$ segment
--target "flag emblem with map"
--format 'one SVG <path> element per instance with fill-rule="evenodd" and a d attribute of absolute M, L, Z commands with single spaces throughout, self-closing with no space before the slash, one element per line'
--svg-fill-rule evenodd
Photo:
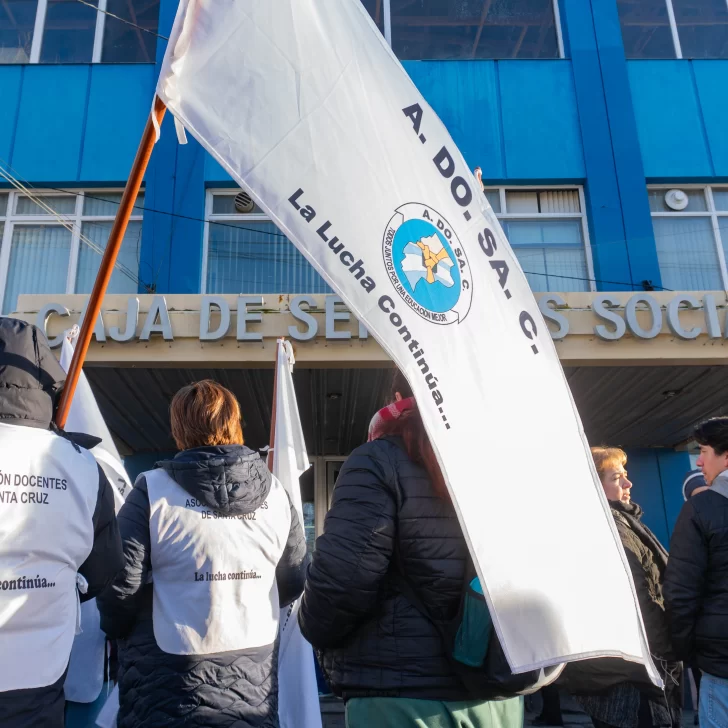
<path fill-rule="evenodd" d="M 428 321 L 439 324 L 449 324 L 463 321 L 471 307 L 473 284 L 470 268 L 464 249 L 452 227 L 442 215 L 429 206 L 419 203 L 408 203 L 399 207 L 389 222 L 383 237 L 383 254 L 387 272 L 396 290 L 410 308 Z"/>

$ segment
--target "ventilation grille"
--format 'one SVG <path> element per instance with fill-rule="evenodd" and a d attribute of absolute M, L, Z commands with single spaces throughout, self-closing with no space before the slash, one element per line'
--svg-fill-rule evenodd
<path fill-rule="evenodd" d="M 237 212 L 242 213 L 249 213 L 253 211 L 255 207 L 255 204 L 250 195 L 246 191 L 242 191 L 237 194 L 234 201 L 234 205 Z"/>

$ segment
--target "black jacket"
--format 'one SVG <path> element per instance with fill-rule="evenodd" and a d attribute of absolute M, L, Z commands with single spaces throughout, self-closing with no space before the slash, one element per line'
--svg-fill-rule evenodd
<path fill-rule="evenodd" d="M 124 571 L 98 600 L 102 627 L 109 637 L 119 639 L 119 667 L 120 709 L 117 728 L 136 728 L 166 726 L 245 728 L 249 726 L 278 727 L 277 704 L 277 643 L 254 649 L 195 656 L 167 654 L 159 648 L 154 637 L 152 615 L 153 586 L 146 581 L 151 568 L 150 509 L 146 480 L 142 474 L 138 479 L 119 514 L 125 561 Z M 263 504 L 270 489 L 271 475 L 258 455 L 243 445 L 191 449 L 181 452 L 172 460 L 158 464 L 189 494 L 211 508 L 228 515 L 251 513 Z M 291 526 L 287 545 L 276 571 L 281 606 L 289 604 L 301 594 L 307 565 L 305 536 L 295 508 L 291 505 Z"/>
<path fill-rule="evenodd" d="M 44 336 L 36 327 L 11 318 L 0 318 L 0 422 L 42 429 L 50 429 L 55 406 L 65 380 L 65 374 L 52 353 Z M 120 537 L 115 514 L 113 493 L 105 475 L 99 466 L 98 473 L 98 495 L 93 517 L 94 540 L 91 553 L 79 569 L 89 584 L 87 593 L 81 596 L 81 602 L 98 596 L 123 565 Z M 65 681 L 65 675 L 52 686 L 0 693 L 0 725 L 4 728 L 56 728 L 62 724 L 64 705 L 63 685 Z M 99 442 L 96 438 L 83 435 L 58 432 L 58 436 L 71 440 L 79 450 L 81 446 L 91 447 Z M 57 537 L 62 540 L 63 534 L 58 532 Z"/>
<path fill-rule="evenodd" d="M 667 571 L 664 589 L 673 644 L 679 656 L 686 661 L 694 661 L 700 669 L 716 677 L 728 679 L 728 498 L 711 489 L 692 497 L 683 505 L 672 535 L 670 560 Z M 713 485 L 726 478 L 728 474 L 722 474 Z"/>
<path fill-rule="evenodd" d="M 303 633 L 316 649 L 326 677 L 335 693 L 346 698 L 361 696 L 394 696 L 446 700 L 464 700 L 470 697 L 450 668 L 441 639 L 434 625 L 410 603 L 399 588 L 401 562 L 409 583 L 435 619 L 450 620 L 456 616 L 460 602 L 468 550 L 450 499 L 438 497 L 425 470 L 410 460 L 398 440 L 380 439 L 359 447 L 349 457 L 339 474 L 323 534 L 318 538 L 298 619 Z"/>

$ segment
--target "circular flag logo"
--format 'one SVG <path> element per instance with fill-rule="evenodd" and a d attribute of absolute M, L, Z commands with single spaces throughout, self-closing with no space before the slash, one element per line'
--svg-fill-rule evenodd
<path fill-rule="evenodd" d="M 463 320 L 469 311 L 472 299 L 472 279 L 466 255 L 454 231 L 445 218 L 428 206 L 420 203 L 408 203 L 397 208 L 386 229 L 383 240 L 383 253 L 386 270 L 395 288 L 406 304 L 422 317 L 436 324 L 448 324 Z"/>

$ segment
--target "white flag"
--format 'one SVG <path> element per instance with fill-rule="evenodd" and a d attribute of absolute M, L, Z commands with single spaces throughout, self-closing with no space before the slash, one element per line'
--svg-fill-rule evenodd
<path fill-rule="evenodd" d="M 94 702 L 101 692 L 104 681 L 104 658 L 106 639 L 100 627 L 100 617 L 95 598 L 81 604 L 81 632 L 74 638 L 64 690 L 66 699 L 73 702 L 86 703 Z M 102 442 L 90 450 L 104 471 L 112 487 L 117 513 L 131 485 L 116 448 L 85 375 L 81 372 L 65 428 L 69 432 L 80 432 L 100 438 Z M 78 327 L 74 327 L 63 340 L 60 361 L 62 368 L 67 372 L 72 360 L 74 348 L 71 342 L 78 335 Z"/>
<path fill-rule="evenodd" d="M 117 513 L 123 503 L 128 491 L 132 486 L 112 438 L 83 370 L 80 375 L 71 405 L 66 424 L 64 429 L 68 432 L 81 432 L 101 439 L 101 442 L 92 449 L 92 453 L 104 471 L 112 487 Z M 78 334 L 78 327 L 74 326 L 63 340 L 60 361 L 61 367 L 67 372 L 73 358 L 74 348 L 73 342 Z"/>
<path fill-rule="evenodd" d="M 181 0 L 156 91 L 175 117 L 251 195 L 340 296 L 403 371 L 412 386 L 482 580 L 497 631 L 512 669 L 522 671 L 580 658 L 611 654 L 646 664 L 655 683 L 660 681 L 650 657 L 630 572 L 549 332 L 517 261 L 493 213 L 447 131 L 406 74 L 358 0 Z"/>
<path fill-rule="evenodd" d="M 280 610 L 280 640 L 278 662 L 279 700 L 279 716 L 281 728 L 321 728 L 321 717 L 312 646 L 303 638 L 298 625 L 299 599 L 292 604 Z M 295 361 L 291 344 L 281 338 L 277 346 L 276 381 L 276 416 L 273 457 L 273 473 L 286 489 L 297 512 L 302 529 L 304 524 L 299 478 L 310 466 L 301 425 L 292 375 L 292 371 Z"/>

